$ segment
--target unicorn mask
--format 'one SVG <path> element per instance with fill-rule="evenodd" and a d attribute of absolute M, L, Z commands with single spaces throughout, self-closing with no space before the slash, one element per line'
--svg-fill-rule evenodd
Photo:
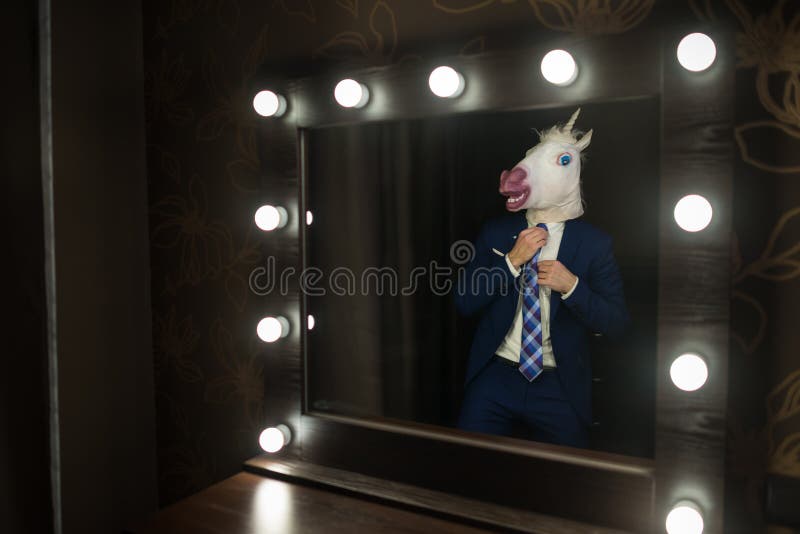
<path fill-rule="evenodd" d="M 528 210 L 529 219 L 539 222 L 560 222 L 576 218 L 583 214 L 583 206 L 580 187 L 581 153 L 591 142 L 592 130 L 578 138 L 579 133 L 572 130 L 580 111 L 578 108 L 564 126 L 554 126 L 540 134 L 540 142 L 526 152 L 526 156 L 509 171 L 505 170 L 501 173 L 499 192 L 508 198 L 506 208 L 513 212 L 524 209 Z"/>

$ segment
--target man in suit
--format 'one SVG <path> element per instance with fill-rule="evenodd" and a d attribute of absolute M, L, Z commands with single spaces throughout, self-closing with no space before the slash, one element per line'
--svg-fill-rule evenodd
<path fill-rule="evenodd" d="M 613 338 L 621 336 L 629 322 L 620 274 L 613 254 L 612 241 L 608 235 L 579 218 L 583 213 L 580 180 L 581 154 L 591 140 L 592 130 L 583 135 L 572 128 L 580 110 L 576 111 L 565 126 L 556 126 L 542 133 L 539 141 L 511 171 L 502 171 L 499 192 L 507 197 L 506 208 L 512 213 L 485 224 L 476 240 L 474 257 L 460 274 L 455 298 L 458 309 L 465 315 L 481 314 L 467 365 L 465 393 L 458 424 L 464 430 L 519 437 L 577 447 L 588 447 L 588 428 L 591 423 L 591 367 L 588 336 L 598 333 Z"/>

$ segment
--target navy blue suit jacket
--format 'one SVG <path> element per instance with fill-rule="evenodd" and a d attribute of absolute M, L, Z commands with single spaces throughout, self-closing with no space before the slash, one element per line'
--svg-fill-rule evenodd
<path fill-rule="evenodd" d="M 611 237 L 582 219 L 566 220 L 557 259 L 579 278 L 579 283 L 568 299 L 562 300 L 560 292 L 552 291 L 550 299 L 550 329 L 552 345 L 560 379 L 574 408 L 587 425 L 591 422 L 591 366 L 589 350 L 589 336 L 596 333 L 612 338 L 619 337 L 629 325 L 629 316 L 625 305 L 622 280 L 613 254 Z M 516 279 L 510 271 L 503 256 L 495 252 L 506 253 L 512 249 L 518 234 L 528 226 L 524 210 L 495 219 L 484 225 L 475 243 L 475 256 L 459 275 L 456 291 L 456 306 L 463 315 L 481 314 L 467 364 L 466 385 L 477 376 L 501 344 L 514 320 L 518 302 L 520 277 Z"/>

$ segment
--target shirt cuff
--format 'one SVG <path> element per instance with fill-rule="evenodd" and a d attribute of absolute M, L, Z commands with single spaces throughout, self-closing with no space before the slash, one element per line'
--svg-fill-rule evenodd
<path fill-rule="evenodd" d="M 514 266 L 511 262 L 508 256 L 508 254 L 505 255 L 505 260 L 508 267 L 513 276 L 516 278 L 520 275 L 520 271 L 514 267 Z"/>
<path fill-rule="evenodd" d="M 569 291 L 561 295 L 562 300 L 565 300 L 570 297 L 575 290 L 578 284 L 579 280 L 579 279 L 576 275 L 576 280 L 572 287 Z"/>

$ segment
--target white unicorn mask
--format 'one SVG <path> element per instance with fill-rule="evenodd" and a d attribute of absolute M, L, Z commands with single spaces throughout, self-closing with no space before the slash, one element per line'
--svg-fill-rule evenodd
<path fill-rule="evenodd" d="M 579 107 L 564 126 L 554 126 L 540 134 L 540 142 L 526 152 L 526 156 L 509 171 L 505 170 L 501 173 L 499 192 L 508 198 L 506 208 L 512 212 L 528 209 L 528 219 L 540 222 L 560 222 L 576 218 L 583 214 L 583 205 L 580 186 L 581 152 L 591 143 L 592 129 L 578 139 L 578 132 L 573 133 L 573 126 L 580 112 Z"/>

